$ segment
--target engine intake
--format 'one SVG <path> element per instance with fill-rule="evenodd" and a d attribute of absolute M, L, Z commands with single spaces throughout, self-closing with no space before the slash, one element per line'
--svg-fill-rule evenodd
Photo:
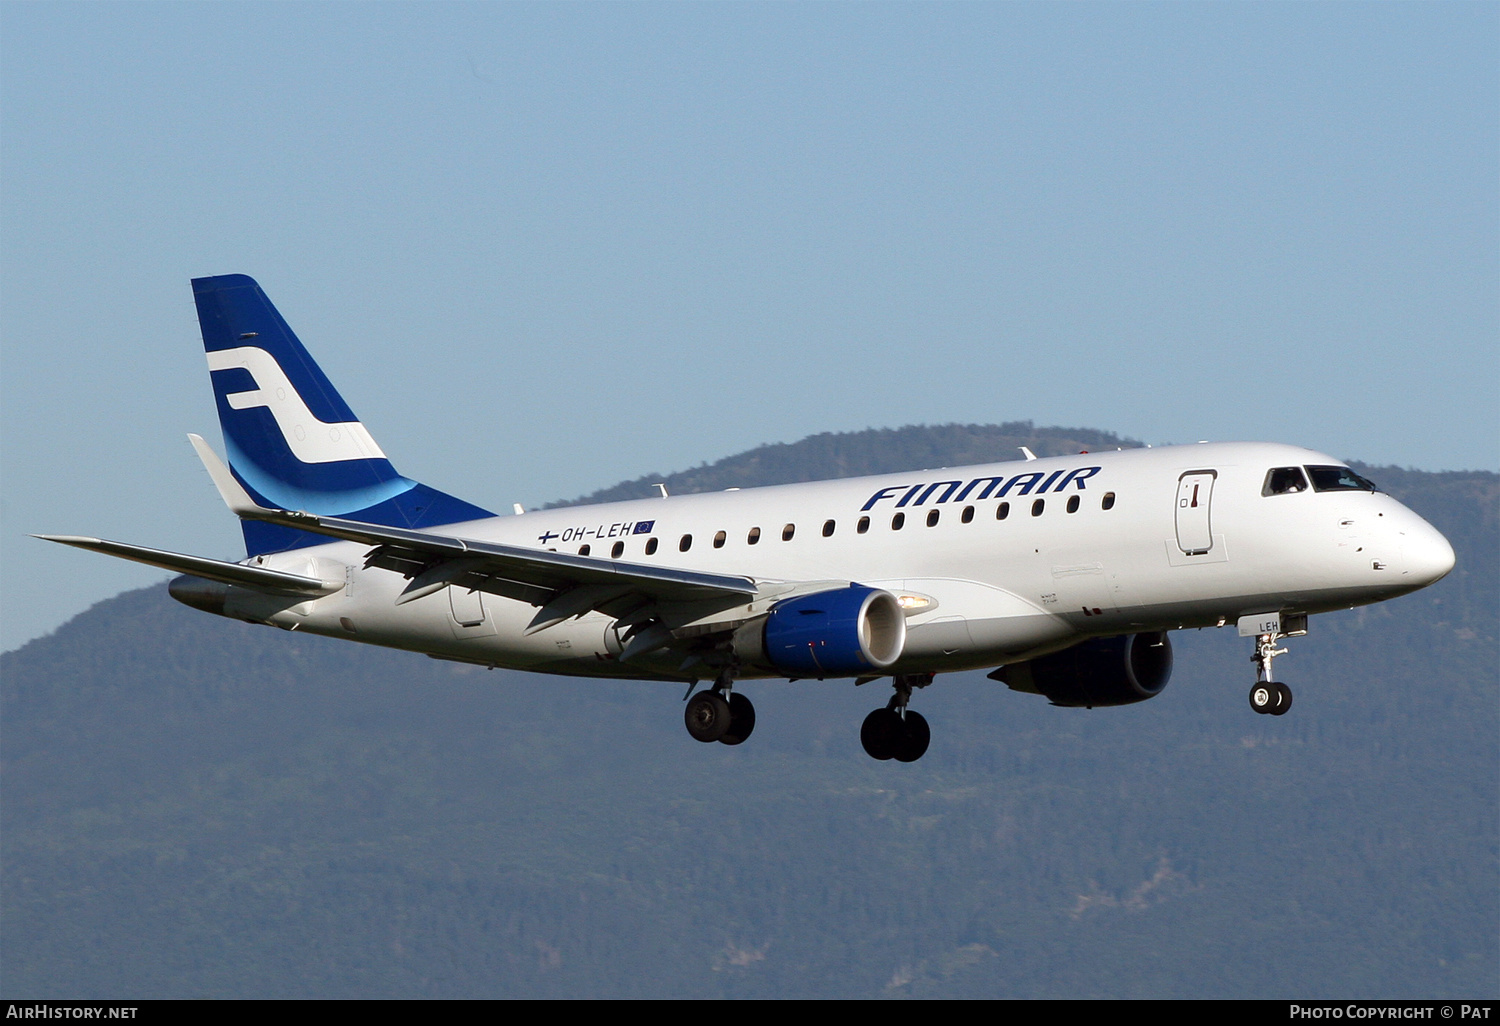
<path fill-rule="evenodd" d="M 895 663 L 903 652 L 906 635 L 905 615 L 894 595 L 885 591 L 855 584 L 848 587 L 799 596 L 775 604 L 763 619 L 751 622 L 735 633 L 734 645 L 737 655 L 750 662 L 766 665 L 787 676 L 815 678 L 853 676 L 883 670 Z"/>
<path fill-rule="evenodd" d="M 1026 662 L 1008 665 L 990 675 L 1016 690 L 1042 694 L 1055 705 L 1075 707 L 1114 706 L 1140 702 L 1158 695 L 1169 681 L 1173 664 L 1171 645 L 1166 631 L 1088 640 L 1068 649 Z"/>

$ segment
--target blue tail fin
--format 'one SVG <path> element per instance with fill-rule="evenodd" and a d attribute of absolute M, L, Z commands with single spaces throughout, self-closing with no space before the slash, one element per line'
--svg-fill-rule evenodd
<path fill-rule="evenodd" d="M 241 274 L 194 279 L 192 285 L 231 471 L 256 501 L 265 506 L 348 518 L 387 526 L 428 527 L 492 516 L 490 512 L 401 476 L 340 396 L 254 280 Z M 325 542 L 321 537 L 255 521 L 242 522 L 248 554 L 255 555 Z"/>

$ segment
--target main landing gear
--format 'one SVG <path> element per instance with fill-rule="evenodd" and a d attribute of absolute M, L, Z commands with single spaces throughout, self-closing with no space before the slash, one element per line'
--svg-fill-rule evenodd
<path fill-rule="evenodd" d="M 1286 648 L 1276 649 L 1276 643 L 1288 635 L 1264 633 L 1257 637 L 1256 653 L 1250 659 L 1256 663 L 1258 680 L 1249 693 L 1249 704 L 1256 713 L 1280 716 L 1290 709 L 1293 699 L 1291 689 L 1285 684 L 1272 680 L 1272 661 L 1275 656 L 1285 654 Z"/>
<path fill-rule="evenodd" d="M 726 669 L 719 674 L 712 688 L 692 695 L 685 708 L 685 724 L 690 735 L 700 742 L 708 743 L 716 741 L 728 745 L 739 745 L 749 737 L 755 726 L 755 708 L 748 698 L 732 690 L 732 674 Z"/>
<path fill-rule="evenodd" d="M 908 708 L 912 690 L 929 686 L 934 674 L 897 675 L 893 679 L 894 694 L 885 707 L 871 712 L 864 721 L 861 730 L 861 742 L 866 752 L 875 759 L 915 762 L 927 751 L 930 741 L 930 727 L 922 715 Z M 689 694 L 683 718 L 689 734 L 699 742 L 738 745 L 749 737 L 755 727 L 755 710 L 749 699 L 733 690 L 733 674 L 730 668 L 722 670 L 711 688 Z"/>
<path fill-rule="evenodd" d="M 913 688 L 925 687 L 933 681 L 933 673 L 894 676 L 893 683 L 896 692 L 885 707 L 871 712 L 864 721 L 861 730 L 861 742 L 867 754 L 878 760 L 889 760 L 893 758 L 901 762 L 914 762 L 926 752 L 930 742 L 930 729 L 925 718 L 918 713 L 907 708 Z"/>

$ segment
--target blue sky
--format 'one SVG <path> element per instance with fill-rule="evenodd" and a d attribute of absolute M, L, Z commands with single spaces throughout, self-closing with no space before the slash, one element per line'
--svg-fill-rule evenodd
<path fill-rule="evenodd" d="M 1430 469 L 1500 468 L 1500 8 L 1493 4 L 10 4 L 0 8 L 0 646 L 10 649 L 112 593 L 169 575 L 28 539 L 28 532 L 83 533 L 229 558 L 241 556 L 238 534 L 183 437 L 190 429 L 219 440 L 187 279 L 236 271 L 256 276 L 402 472 L 491 508 L 538 503 L 813 433 L 915 423 L 1033 421 L 1113 430 L 1152 442 L 1253 438 L 1301 443 L 1344 457 Z"/>

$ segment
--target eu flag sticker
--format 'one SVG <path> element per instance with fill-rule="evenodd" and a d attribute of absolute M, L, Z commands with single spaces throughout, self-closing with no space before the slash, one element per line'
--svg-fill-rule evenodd
<path fill-rule="evenodd" d="M 634 528 L 633 534 L 649 534 L 654 528 L 654 520 L 637 522 Z"/>

